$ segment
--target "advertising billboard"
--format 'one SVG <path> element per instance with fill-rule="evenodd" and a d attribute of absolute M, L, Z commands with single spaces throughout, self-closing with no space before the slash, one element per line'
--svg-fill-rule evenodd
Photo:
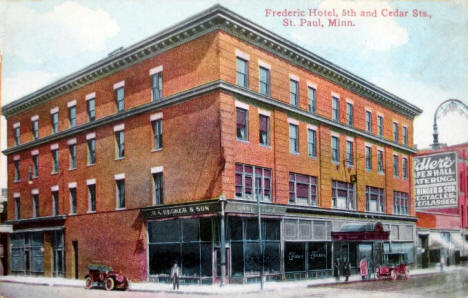
<path fill-rule="evenodd" d="M 445 152 L 421 156 L 415 156 L 414 161 L 415 198 L 415 206 L 416 210 L 421 209 L 436 209 L 458 207 L 458 185 L 457 162 L 457 152 Z"/>

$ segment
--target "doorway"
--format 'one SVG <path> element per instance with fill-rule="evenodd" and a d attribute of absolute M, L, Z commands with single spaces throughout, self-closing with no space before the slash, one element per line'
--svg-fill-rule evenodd
<path fill-rule="evenodd" d="M 73 240 L 72 243 L 73 247 L 74 259 L 74 278 L 77 279 L 79 278 L 78 261 L 78 242 L 77 240 Z"/>

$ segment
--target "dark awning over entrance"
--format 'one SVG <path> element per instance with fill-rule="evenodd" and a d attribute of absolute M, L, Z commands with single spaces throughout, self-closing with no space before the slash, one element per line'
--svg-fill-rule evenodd
<path fill-rule="evenodd" d="M 332 241 L 361 241 L 366 240 L 370 241 L 377 240 L 389 240 L 389 231 L 384 231 L 383 227 L 381 222 L 376 222 L 374 223 L 347 224 L 342 226 L 339 232 L 331 232 L 331 237 Z"/>

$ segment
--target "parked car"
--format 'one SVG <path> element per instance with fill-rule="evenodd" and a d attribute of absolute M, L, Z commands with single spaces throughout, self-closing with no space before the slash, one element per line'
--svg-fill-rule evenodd
<path fill-rule="evenodd" d="M 409 273 L 407 266 L 406 258 L 406 254 L 396 253 L 389 253 L 384 255 L 384 264 L 377 267 L 376 271 L 376 275 L 378 279 L 388 278 L 392 278 L 394 281 L 398 278 L 408 279 Z"/>
<path fill-rule="evenodd" d="M 100 286 L 104 286 L 106 290 L 110 291 L 114 289 L 120 289 L 127 290 L 129 285 L 128 279 L 123 275 L 117 272 L 113 271 L 112 267 L 104 265 L 96 264 L 88 264 L 89 273 L 85 277 L 85 284 L 87 289 L 91 289 L 94 285 Z"/>

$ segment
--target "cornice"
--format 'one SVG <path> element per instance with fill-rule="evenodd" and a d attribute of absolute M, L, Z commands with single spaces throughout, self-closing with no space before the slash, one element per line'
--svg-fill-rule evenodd
<path fill-rule="evenodd" d="M 160 101 L 154 102 L 150 102 L 134 108 L 122 111 L 94 121 L 82 124 L 73 128 L 13 147 L 7 149 L 2 152 L 6 155 L 10 155 L 36 147 L 40 145 L 65 138 L 71 137 L 83 132 L 124 120 L 128 118 L 148 112 L 161 109 L 168 106 L 179 103 L 212 91 L 219 90 L 233 94 L 235 96 L 241 97 L 260 102 L 272 107 L 327 125 L 332 128 L 343 131 L 352 136 L 361 136 L 369 140 L 375 141 L 379 144 L 384 144 L 407 153 L 417 153 L 415 149 L 372 135 L 368 133 L 325 118 L 316 114 L 311 113 L 277 100 L 227 82 L 219 80 L 170 96 Z"/>
<path fill-rule="evenodd" d="M 34 107 L 44 102 L 62 95 L 128 67 L 157 55 L 179 45 L 195 39 L 215 30 L 222 30 L 243 40 L 275 54 L 298 66 L 315 73 L 329 80 L 362 96 L 370 99 L 410 118 L 422 113 L 421 109 L 377 86 L 351 73 L 328 61 L 227 9 L 219 5 L 216 5 L 154 35 L 82 69 L 32 93 L 4 106 L 2 110 L 4 115 L 8 118 L 16 114 Z"/>

